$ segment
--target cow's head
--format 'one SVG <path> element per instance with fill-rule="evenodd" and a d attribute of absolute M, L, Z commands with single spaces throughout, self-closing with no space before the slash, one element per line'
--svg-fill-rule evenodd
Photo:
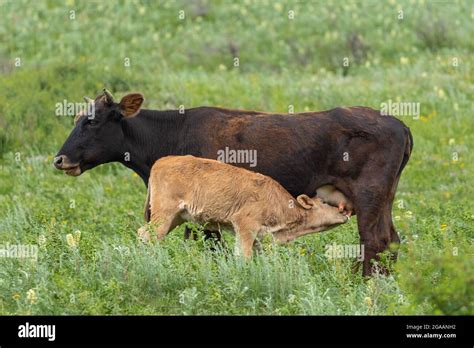
<path fill-rule="evenodd" d="M 121 122 L 126 118 L 134 117 L 139 111 L 144 99 L 142 95 L 135 93 L 124 96 L 119 103 L 114 102 L 112 95 L 104 88 L 104 93 L 100 95 L 94 100 L 85 98 L 88 103 L 94 103 L 93 107 L 76 115 L 74 128 L 56 156 L 53 163 L 56 168 L 65 171 L 67 175 L 76 176 L 81 174 L 85 171 L 101 164 L 118 160 L 124 156 L 121 150 L 123 146 L 124 136 Z"/>

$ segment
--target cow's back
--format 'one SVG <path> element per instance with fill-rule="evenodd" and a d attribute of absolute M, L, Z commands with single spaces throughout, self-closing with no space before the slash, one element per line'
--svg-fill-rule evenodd
<path fill-rule="evenodd" d="M 294 196 L 301 194 L 313 195 L 317 187 L 326 184 L 335 184 L 330 178 L 357 177 L 362 169 L 370 154 L 375 157 L 380 153 L 381 160 L 388 155 L 383 151 L 404 146 L 405 133 L 403 124 L 398 120 L 390 116 L 382 116 L 378 111 L 365 107 L 337 108 L 325 111 L 291 114 L 276 114 L 239 110 L 231 110 L 209 107 L 200 107 L 186 111 L 187 123 L 183 136 L 187 139 L 181 153 L 185 154 L 189 153 L 200 157 L 218 159 L 218 154 L 226 149 L 255 151 L 257 155 L 257 163 L 254 167 L 247 163 L 230 163 L 269 176 L 278 182 Z M 344 160 L 345 155 L 350 156 L 350 160 Z"/>

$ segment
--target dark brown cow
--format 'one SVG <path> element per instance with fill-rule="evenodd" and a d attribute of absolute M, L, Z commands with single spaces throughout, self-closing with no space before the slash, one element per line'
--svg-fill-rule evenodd
<path fill-rule="evenodd" d="M 71 175 L 78 175 L 98 165 L 109 162 L 119 162 L 134 170 L 147 185 L 152 165 L 162 156 L 190 154 L 199 157 L 217 159 L 222 151 L 229 149 L 235 151 L 256 151 L 258 161 L 252 163 L 230 163 L 267 175 L 276 180 L 294 197 L 304 194 L 313 197 L 317 189 L 325 185 L 332 185 L 344 194 L 353 205 L 357 218 L 360 240 L 364 245 L 366 258 L 363 263 L 363 275 L 370 275 L 374 269 L 370 260 L 379 260 L 377 254 L 386 250 L 391 243 L 399 243 L 399 237 L 393 225 L 391 213 L 393 201 L 400 176 L 411 154 L 413 142 L 410 130 L 400 121 L 394 117 L 381 115 L 379 111 L 364 107 L 335 108 L 327 111 L 292 114 L 273 114 L 251 111 L 233 110 L 211 107 L 201 107 L 180 111 L 139 110 L 144 98 L 139 94 L 126 95 L 119 103 L 115 103 L 109 92 L 95 98 L 95 118 L 79 117 L 73 130 L 54 160 L 55 166 Z"/>

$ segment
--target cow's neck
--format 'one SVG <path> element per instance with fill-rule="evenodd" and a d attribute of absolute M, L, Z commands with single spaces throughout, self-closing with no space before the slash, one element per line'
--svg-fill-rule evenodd
<path fill-rule="evenodd" d="M 134 171 L 140 176 L 147 186 L 151 168 L 156 160 L 162 157 L 169 155 L 177 154 L 178 141 L 184 141 L 178 137 L 184 121 L 184 115 L 179 114 L 178 110 L 163 111 L 149 110 L 142 110 L 138 115 L 131 119 L 124 120 L 123 127 L 125 140 L 123 149 L 124 155 L 120 162 Z"/>

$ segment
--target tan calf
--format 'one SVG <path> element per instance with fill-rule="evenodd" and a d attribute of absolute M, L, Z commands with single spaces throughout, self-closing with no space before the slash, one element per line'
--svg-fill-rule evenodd
<path fill-rule="evenodd" d="M 152 168 L 148 188 L 151 213 L 151 225 L 155 232 L 158 240 L 163 239 L 169 231 L 185 221 L 191 221 L 201 224 L 207 223 L 206 228 L 215 230 L 225 227 L 232 229 L 236 235 L 238 245 L 245 257 L 251 257 L 255 239 L 269 233 L 279 242 L 287 242 L 304 235 L 329 229 L 345 222 L 349 219 L 335 208 L 304 195 L 298 196 L 296 200 L 279 184 L 270 177 L 213 160 L 187 156 L 169 156 L 156 161 Z M 150 238 L 146 227 L 142 227 L 138 232 L 141 237 L 146 239 Z"/>

